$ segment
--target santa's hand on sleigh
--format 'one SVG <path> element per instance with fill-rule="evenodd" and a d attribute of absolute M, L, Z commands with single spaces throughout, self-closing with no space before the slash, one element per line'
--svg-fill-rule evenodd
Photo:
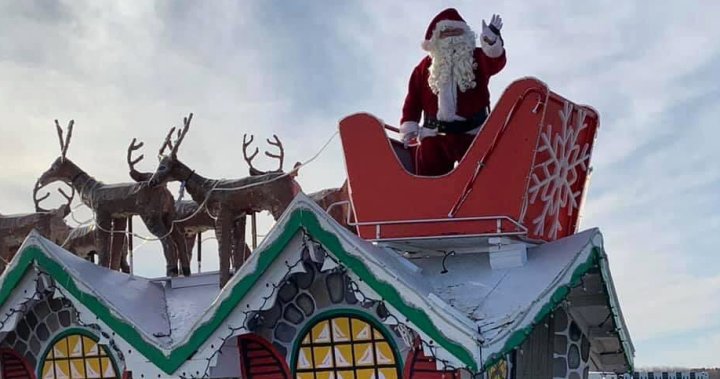
<path fill-rule="evenodd" d="M 405 147 L 411 146 L 412 141 L 418 137 L 419 127 L 419 123 L 414 121 L 406 121 L 401 123 L 399 130 L 401 137 L 403 143 Z"/>
<path fill-rule="evenodd" d="M 491 19 L 490 24 L 486 24 L 485 20 L 482 21 L 482 28 L 481 39 L 488 44 L 491 45 L 495 44 L 495 43 L 500 36 L 500 31 L 503 25 L 501 17 L 498 15 L 494 14 Z"/>

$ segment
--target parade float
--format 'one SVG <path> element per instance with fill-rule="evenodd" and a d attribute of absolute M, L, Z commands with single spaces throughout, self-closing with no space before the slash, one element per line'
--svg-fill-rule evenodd
<path fill-rule="evenodd" d="M 68 158 L 71 128 L 60 128 L 61 155 L 41 177 L 35 191 L 54 181 L 67 182 L 95 213 L 94 246 L 101 263 L 96 265 L 68 247 L 70 232 L 43 227 L 17 232 L 20 218 L 1 216 L 4 236 L 23 234 L 23 246 L 3 255 L 11 258 L 0 280 L 0 378 L 179 378 L 330 379 L 587 378 L 590 371 L 631 373 L 634 350 L 618 301 L 599 229 L 577 230 L 591 171 L 590 158 L 600 117 L 592 108 L 574 103 L 553 92 L 541 81 L 529 78 L 512 83 L 498 101 L 466 155 L 451 173 L 433 178 L 414 175 L 412 149 L 395 140 L 394 128 L 369 114 L 354 114 L 339 121 L 348 181 L 342 189 L 305 196 L 293 180 L 300 166 L 284 172 L 280 153 L 280 169 L 235 180 L 210 180 L 178 160 L 178 148 L 188 131 L 191 117 L 161 145 L 162 159 L 155 173 L 134 173 L 135 183 L 106 185 L 94 179 Z M 132 274 L 125 262 L 127 219 L 137 214 L 162 241 L 168 277 L 145 278 Z M 214 230 L 219 239 L 220 272 L 189 273 L 190 239 L 199 230 Z M 267 209 L 277 221 L 257 247 L 245 248 L 245 216 Z M 181 212 L 164 185 L 169 181 L 180 181 L 195 203 L 191 214 Z M 184 230 L 180 225 L 205 212 L 214 218 Z M 61 220 L 67 211 L 37 211 Z M 129 155 L 139 146 L 133 142 L 128 150 L 128 163 L 138 162 Z M 244 155 L 250 164 L 257 151 Z M 148 204 L 159 206 L 151 213 Z"/>

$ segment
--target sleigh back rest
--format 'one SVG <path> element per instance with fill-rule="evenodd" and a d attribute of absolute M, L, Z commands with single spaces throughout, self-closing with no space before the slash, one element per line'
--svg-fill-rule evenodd
<path fill-rule="evenodd" d="M 550 240 L 574 233 L 584 190 L 590 151 L 597 126 L 597 115 L 587 107 L 578 107 L 548 90 L 546 85 L 533 78 L 517 80 L 507 88 L 465 156 L 451 173 L 436 177 L 424 177 L 413 175 L 404 168 L 385 133 L 382 122 L 369 114 L 356 114 L 343 119 L 339 126 L 345 157 L 352 204 L 360 236 L 372 240 L 408 239 L 448 236 L 524 235 L 536 239 Z M 552 160 L 557 149 L 563 150 L 563 157 L 573 158 L 573 165 Z M 570 188 L 574 202 L 549 187 Z M 581 147 L 566 149 L 568 137 Z M 584 121 L 580 131 L 571 131 L 581 117 Z M 569 178 L 564 185 L 560 177 Z M 576 163 L 582 157 L 585 163 Z"/>

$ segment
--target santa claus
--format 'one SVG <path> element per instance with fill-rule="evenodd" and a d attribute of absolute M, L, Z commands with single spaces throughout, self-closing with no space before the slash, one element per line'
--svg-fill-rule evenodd
<path fill-rule="evenodd" d="M 493 15 L 489 25 L 482 21 L 481 48 L 476 48 L 476 35 L 455 9 L 449 8 L 439 13 L 428 26 L 422 48 L 430 53 L 415 68 L 410 78 L 408 92 L 403 108 L 400 131 L 406 145 L 416 138 L 419 144 L 416 149 L 416 174 L 433 176 L 448 173 L 463 156 L 487 117 L 489 110 L 489 78 L 505 67 L 506 57 L 500 31 L 503 22 L 498 15 Z M 421 115 L 424 122 L 420 126 Z"/>

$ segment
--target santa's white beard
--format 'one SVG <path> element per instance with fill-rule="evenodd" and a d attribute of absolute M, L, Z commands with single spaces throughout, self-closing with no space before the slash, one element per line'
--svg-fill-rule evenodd
<path fill-rule="evenodd" d="M 463 118 L 456 115 L 457 103 L 457 95 L 456 90 L 463 92 L 470 88 L 475 88 L 476 84 L 473 70 L 478 66 L 474 60 L 475 37 L 473 32 L 467 32 L 461 36 L 449 37 L 433 41 L 431 45 L 430 54 L 432 61 L 428 83 L 431 89 L 438 97 L 438 112 L 436 116 L 438 120 L 445 121 L 463 120 Z"/>

